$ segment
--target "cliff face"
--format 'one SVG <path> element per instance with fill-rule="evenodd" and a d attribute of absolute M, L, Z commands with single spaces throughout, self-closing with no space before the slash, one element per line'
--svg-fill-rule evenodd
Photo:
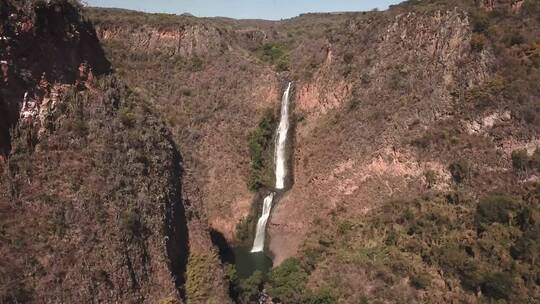
<path fill-rule="evenodd" d="M 96 24 L 97 31 L 104 44 L 117 72 L 125 77 L 131 86 L 148 98 L 157 106 L 171 127 L 178 143 L 185 148 L 183 152 L 188 173 L 184 180 L 186 192 L 196 209 L 204 212 L 211 227 L 221 232 L 230 240 L 234 239 L 236 224 L 249 213 L 253 194 L 246 187 L 249 177 L 249 150 L 246 144 L 252 127 L 256 125 L 261 114 L 279 103 L 282 88 L 277 76 L 271 68 L 260 63 L 248 50 L 257 47 L 265 39 L 266 31 L 256 31 L 238 26 L 232 20 L 204 19 L 180 16 L 161 19 L 161 15 L 148 15 L 121 11 L 118 15 L 106 14 L 101 10 L 89 12 Z"/>
<path fill-rule="evenodd" d="M 470 50 L 472 32 L 468 16 L 460 10 L 448 11 L 395 13 L 391 12 L 352 18 L 340 24 L 334 24 L 323 45 L 326 56 L 308 78 L 300 78 L 296 83 L 296 108 L 304 120 L 297 125 L 295 152 L 295 186 L 275 210 L 270 228 L 271 246 L 276 252 L 287 253 L 276 257 L 278 262 L 294 253 L 305 238 L 306 229 L 312 221 L 342 204 L 347 204 L 349 212 L 362 214 L 393 196 L 419 192 L 425 186 L 424 171 L 436 170 L 440 178 L 438 187 L 448 188 L 449 174 L 444 160 L 421 160 L 407 144 L 410 139 L 434 125 L 451 118 L 461 105 L 456 103 L 455 94 L 481 84 L 489 79 L 494 60 L 489 52 L 475 53 Z M 292 51 L 293 64 L 302 61 L 304 47 Z M 292 68 L 295 72 L 304 68 L 299 65 Z M 307 219 L 301 222 L 293 220 L 300 217 Z"/>
<path fill-rule="evenodd" d="M 110 68 L 90 23 L 83 21 L 78 10 L 66 1 L 39 2 L 22 6 L 4 0 L 0 6 L 2 25 L 2 74 L 0 99 L 3 156 L 9 154 L 4 164 L 2 157 L 0 184 L 0 256 L 0 303 L 90 303 L 94 302 L 153 303 L 163 300 L 178 304 L 182 299 L 188 255 L 188 232 L 181 191 L 182 159 L 170 133 L 146 104 L 114 76 L 104 75 Z"/>
<path fill-rule="evenodd" d="M 468 272 L 431 264 L 446 265 L 439 253 L 446 251 L 440 243 L 472 251 L 478 265 L 487 265 L 479 243 L 466 243 L 467 233 L 474 230 L 474 215 L 480 199 L 488 193 L 501 192 L 524 197 L 523 201 L 536 206 L 526 187 L 537 180 L 535 169 L 516 170 L 515 154 L 525 148 L 525 159 L 536 157 L 538 108 L 534 103 L 539 93 L 533 86 L 538 77 L 537 39 L 539 30 L 535 2 L 512 2 L 517 9 L 471 1 L 408 2 L 384 12 L 329 14 L 310 14 L 279 22 L 243 21 L 150 15 L 123 11 L 89 10 L 114 67 L 141 94 L 147 97 L 165 116 L 183 150 L 188 173 L 183 183 L 195 212 L 199 212 L 203 227 L 206 215 L 210 227 L 231 240 L 235 240 L 235 227 L 242 219 L 247 220 L 253 194 L 246 189 L 252 178 L 249 161 L 251 133 L 259 129 L 267 108 L 277 113 L 284 80 L 294 80 L 295 132 L 293 158 L 294 186 L 275 207 L 269 225 L 269 246 L 277 264 L 290 257 L 298 257 L 307 276 L 306 289 L 335 291 L 337 299 L 347 303 L 375 299 L 392 302 L 428 301 L 442 297 L 467 301 L 479 300 L 473 288 L 488 293 L 484 276 L 472 287 L 465 286 Z M 449 223 L 462 216 L 464 226 L 452 232 L 451 238 L 434 240 L 418 239 L 416 232 L 440 213 L 447 214 Z M 420 270 L 429 274 L 433 284 L 426 288 L 416 281 Z M 405 223 L 409 211 L 423 219 L 408 231 Z M 277 289 L 272 294 L 285 303 L 300 300 Z M 525 283 L 516 283 L 533 296 L 536 289 Z M 392 265 L 387 248 L 401 265 Z M 446 204 L 463 203 L 461 212 Z M 424 248 L 430 248 L 428 262 L 415 262 L 426 258 Z M 421 252 L 411 253 L 415 244 L 422 244 Z M 510 261 L 508 250 L 500 258 Z M 475 231 L 477 240 L 487 235 Z M 507 270 L 504 265 L 496 270 L 502 273 Z"/>
<path fill-rule="evenodd" d="M 3 24 L 5 33 L 2 69 L 2 149 L 10 155 L 0 179 L 1 253 L 1 302 L 158 302 L 229 303 L 226 276 L 209 236 L 236 242 L 252 218 L 253 187 L 268 182 L 269 161 L 255 171 L 253 160 L 271 155 L 271 144 L 262 148 L 257 137 L 272 125 L 286 81 L 294 81 L 292 187 L 274 208 L 269 224 L 269 247 L 278 268 L 265 286 L 270 295 L 282 303 L 316 302 L 323 299 L 347 303 L 371 300 L 385 302 L 490 301 L 497 298 L 520 303 L 538 299 L 537 259 L 539 146 L 539 23 L 537 2 L 523 1 L 521 10 L 512 11 L 489 2 L 449 1 L 428 2 L 410 1 L 384 12 L 305 15 L 279 22 L 200 19 L 187 16 L 154 15 L 118 10 L 87 9 L 97 32 L 63 1 L 23 9 Z M 125 80 L 127 87 L 113 76 L 99 76 L 110 69 L 105 56 L 111 60 L 114 73 Z M 9 4 L 0 8 L 8 16 L 19 7 Z M 52 56 L 46 61 L 32 48 Z M 295 284 L 279 281 L 290 274 Z M 96 42 L 96 36 L 104 43 L 105 55 Z M 6 131 L 15 126 L 12 139 Z"/>
<path fill-rule="evenodd" d="M 50 83 L 72 83 L 77 79 L 78 68 L 81 63 L 86 62 L 92 66 L 96 75 L 109 71 L 110 65 L 105 58 L 102 49 L 92 26 L 80 17 L 76 8 L 62 1 L 54 1 L 49 4 L 38 4 L 16 5 L 9 1 L 4 1 L 0 7 L 1 20 L 0 25 L 0 60 L 2 64 L 2 76 L 0 102 L 2 120 L 0 128 L 0 154 L 6 156 L 10 149 L 9 129 L 14 127 L 18 120 L 25 93 L 32 95 L 36 94 L 38 84 L 43 74 Z"/>

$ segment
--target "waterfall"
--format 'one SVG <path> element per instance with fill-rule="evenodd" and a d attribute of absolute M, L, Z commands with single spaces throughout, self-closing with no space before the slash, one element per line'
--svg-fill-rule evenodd
<path fill-rule="evenodd" d="M 289 126 L 289 95 L 291 87 L 291 83 L 289 82 L 288 86 L 283 95 L 282 99 L 280 120 L 276 135 L 275 152 L 275 174 L 276 182 L 275 187 L 277 190 L 281 190 L 285 188 L 285 184 L 287 173 L 286 145 Z M 263 210 L 257 224 L 256 236 L 254 242 L 251 252 L 260 252 L 264 251 L 265 235 L 266 225 L 269 218 L 275 193 L 271 193 L 265 197 L 263 204 Z"/>
<path fill-rule="evenodd" d="M 269 195 L 265 197 L 263 205 L 263 209 L 262 214 L 258 221 L 257 226 L 256 235 L 253 246 L 251 252 L 260 252 L 264 251 L 265 235 L 265 230 L 268 219 L 270 215 L 270 210 L 271 210 L 274 193 L 270 193 Z"/>
<path fill-rule="evenodd" d="M 283 95 L 281 109 L 281 116 L 279 125 L 277 131 L 277 136 L 275 148 L 275 162 L 276 166 L 275 170 L 276 186 L 275 184 L 276 189 L 283 189 L 285 185 L 285 180 L 287 172 L 286 155 L 286 148 L 287 138 L 289 126 L 289 94 L 291 86 L 291 83 L 289 83 L 287 88 Z"/>

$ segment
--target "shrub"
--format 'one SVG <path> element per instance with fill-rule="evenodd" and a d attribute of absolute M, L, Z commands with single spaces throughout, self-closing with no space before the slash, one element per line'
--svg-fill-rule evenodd
<path fill-rule="evenodd" d="M 257 50 L 257 53 L 262 61 L 269 63 L 275 66 L 278 71 L 285 71 L 289 69 L 289 57 L 284 45 L 277 43 L 268 43 L 263 45 L 260 49 Z"/>
<path fill-rule="evenodd" d="M 430 286 L 431 281 L 431 277 L 426 273 L 421 273 L 413 276 L 412 275 L 411 282 L 412 286 L 416 288 L 417 289 L 425 289 Z"/>
<path fill-rule="evenodd" d="M 269 276 L 268 285 L 269 283 L 268 294 L 276 301 L 282 303 L 297 303 L 301 302 L 302 296 L 304 293 L 306 282 L 308 275 L 306 271 L 302 267 L 299 260 L 295 258 L 290 258 L 286 260 L 279 266 L 273 269 Z"/>
<path fill-rule="evenodd" d="M 519 203 L 512 198 L 505 195 L 492 194 L 481 199 L 477 207 L 475 216 L 475 220 L 478 228 L 480 229 L 493 223 L 509 224 L 510 220 L 512 217 L 512 212 L 515 211 Z"/>
<path fill-rule="evenodd" d="M 250 214 L 237 223 L 236 228 L 236 234 L 235 232 L 236 237 L 240 243 L 241 243 L 245 242 L 249 240 L 250 232 L 256 219 L 253 215 L 254 214 Z"/>
<path fill-rule="evenodd" d="M 540 171 L 540 148 L 536 147 L 535 151 L 531 157 L 530 156 L 529 163 L 530 167 L 535 170 Z"/>
<path fill-rule="evenodd" d="M 531 229 L 527 230 L 511 249 L 511 253 L 513 257 L 519 259 L 531 262 L 532 263 L 539 260 L 540 256 L 540 224 L 538 224 L 534 227 L 531 227 Z"/>
<path fill-rule="evenodd" d="M 450 243 L 440 248 L 438 258 L 437 256 L 438 263 L 444 272 L 452 273 L 458 276 L 461 282 L 462 286 L 466 289 L 474 291 L 482 284 L 482 275 L 476 261 L 471 260 L 468 256 L 466 251 L 457 244 L 455 243 Z"/>
<path fill-rule="evenodd" d="M 499 299 L 509 299 L 513 292 L 513 287 L 514 285 L 512 276 L 510 274 L 501 272 L 497 272 L 489 275 L 485 278 L 484 282 L 481 287 L 482 292 L 487 296 L 492 298 Z"/>
<path fill-rule="evenodd" d="M 331 290 L 327 289 L 321 289 L 314 293 L 306 297 L 306 298 L 303 302 L 303 303 L 308 304 L 333 304 L 337 303 L 336 297 L 335 296 Z"/>
<path fill-rule="evenodd" d="M 121 221 L 121 226 L 125 233 L 131 237 L 132 238 L 138 238 L 142 236 L 143 229 L 143 225 L 140 218 L 139 214 L 132 210 L 129 210 L 122 214 Z"/>
<path fill-rule="evenodd" d="M 433 170 L 427 170 L 424 174 L 428 188 L 431 188 L 436 184 L 437 180 L 437 172 Z"/>
<path fill-rule="evenodd" d="M 354 58 L 354 53 L 350 52 L 348 52 L 344 54 L 343 59 L 346 64 L 351 64 Z"/>
<path fill-rule="evenodd" d="M 133 113 L 131 109 L 127 107 L 123 107 L 119 112 L 120 116 L 120 120 L 124 126 L 131 128 L 134 127 L 136 121 L 136 117 L 135 113 Z"/>
<path fill-rule="evenodd" d="M 489 17 L 485 12 L 479 11 L 471 15 L 471 20 L 473 32 L 480 33 L 488 32 L 486 31 L 489 29 L 490 23 Z"/>
<path fill-rule="evenodd" d="M 357 109 L 361 103 L 361 100 L 354 98 L 349 103 L 347 107 L 347 111 L 350 112 L 351 112 Z"/>
<path fill-rule="evenodd" d="M 517 171 L 525 171 L 527 167 L 528 163 L 528 157 L 527 150 L 525 149 L 518 149 L 520 150 L 516 150 L 512 151 L 511 155 L 512 163 L 513 168 Z"/>
<path fill-rule="evenodd" d="M 191 303 L 218 303 L 216 299 L 212 298 L 214 294 L 213 290 L 216 281 L 222 278 L 216 277 L 216 268 L 219 267 L 219 262 L 217 257 L 214 253 L 210 255 L 206 254 L 190 254 L 188 261 L 187 267 L 185 289 L 186 287 L 186 295 L 190 300 Z"/>
<path fill-rule="evenodd" d="M 453 179 L 458 184 L 463 182 L 470 174 L 470 168 L 469 163 L 466 159 L 461 159 L 449 165 L 449 169 Z"/>
<path fill-rule="evenodd" d="M 484 34 L 473 33 L 472 35 L 470 45 L 471 43 L 471 50 L 477 52 L 478 52 L 482 51 L 485 47 L 487 43 L 487 40 Z"/>
<path fill-rule="evenodd" d="M 168 297 L 168 298 L 163 299 L 159 301 L 159 304 L 181 304 L 181 302 L 177 299 L 172 297 Z"/>
<path fill-rule="evenodd" d="M 266 178 L 266 172 L 271 162 L 270 151 L 273 141 L 274 131 L 276 123 L 276 118 L 272 110 L 268 109 L 263 115 L 256 129 L 251 132 L 248 143 L 251 162 L 251 173 L 248 182 L 248 186 L 250 190 L 255 191 L 259 189 L 263 185 Z"/>
<path fill-rule="evenodd" d="M 518 32 L 514 31 L 509 34 L 504 38 L 505 42 L 505 43 L 508 47 L 525 43 L 525 38 Z"/>
<path fill-rule="evenodd" d="M 193 56 L 190 61 L 189 64 L 189 70 L 193 72 L 198 72 L 203 70 L 204 68 L 204 60 L 197 56 Z"/>
<path fill-rule="evenodd" d="M 263 285 L 264 280 L 262 271 L 257 270 L 248 278 L 240 281 L 238 293 L 239 295 L 238 297 L 241 303 L 257 303 L 259 293 Z"/>

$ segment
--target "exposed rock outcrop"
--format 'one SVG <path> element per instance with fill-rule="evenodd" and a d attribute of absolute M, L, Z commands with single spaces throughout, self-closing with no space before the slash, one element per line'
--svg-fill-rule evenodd
<path fill-rule="evenodd" d="M 25 96 L 40 104 L 45 95 L 44 88 L 40 88 L 41 75 L 46 74 L 47 81 L 52 84 L 59 83 L 73 83 L 77 76 L 77 69 L 82 62 L 88 62 L 93 68 L 97 75 L 107 72 L 110 66 L 97 39 L 94 29 L 91 24 L 82 20 L 76 8 L 64 1 L 38 2 L 34 5 L 17 5 L 10 1 L 4 1 L 0 9 L 1 20 L 0 25 L 0 60 L 2 67 L 2 76 L 0 82 L 0 105 L 2 118 L 0 128 L 0 154 L 7 155 L 10 150 L 10 141 L 9 130 L 17 124 Z"/>

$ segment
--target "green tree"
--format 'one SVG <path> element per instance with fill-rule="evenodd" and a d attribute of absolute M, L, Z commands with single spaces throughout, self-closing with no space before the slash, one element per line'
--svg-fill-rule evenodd
<path fill-rule="evenodd" d="M 487 226 L 493 223 L 509 224 L 511 219 L 513 216 L 513 212 L 517 210 L 518 202 L 509 196 L 497 194 L 491 194 L 481 199 L 477 207 L 475 217 L 476 224 L 478 229 L 483 229 Z"/>
<path fill-rule="evenodd" d="M 511 156 L 513 168 L 517 171 L 525 171 L 527 168 L 529 159 L 528 158 L 527 150 L 525 149 L 518 149 L 520 150 L 516 150 L 512 151 Z"/>
<path fill-rule="evenodd" d="M 496 272 L 486 276 L 485 280 L 481 287 L 482 291 L 486 296 L 497 299 L 509 299 L 513 292 L 514 283 L 511 275 L 507 273 L 500 272 Z"/>
<path fill-rule="evenodd" d="M 295 258 L 289 258 L 271 272 L 269 276 L 268 286 L 269 284 L 268 292 L 271 297 L 277 301 L 283 303 L 300 303 L 302 300 L 308 275 L 308 273 L 303 269 L 299 260 Z"/>

